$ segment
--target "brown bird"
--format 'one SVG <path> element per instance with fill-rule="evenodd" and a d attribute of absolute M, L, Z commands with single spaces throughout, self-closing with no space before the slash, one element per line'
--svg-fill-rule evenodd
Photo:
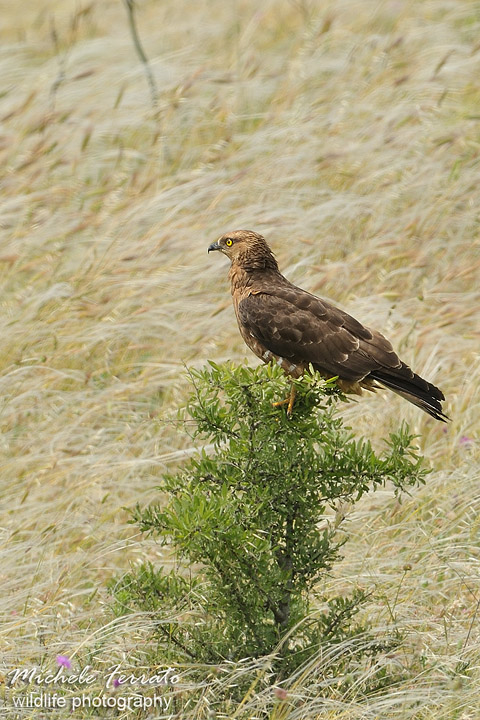
<path fill-rule="evenodd" d="M 373 390 L 381 384 L 392 390 L 440 421 L 448 420 L 442 409 L 441 401 L 445 399 L 442 391 L 415 373 L 397 356 L 388 340 L 377 331 L 371 330 L 343 311 L 289 282 L 280 272 L 274 256 L 263 236 L 253 231 L 237 230 L 226 234 L 208 247 L 208 252 L 219 250 L 231 260 L 229 275 L 234 307 L 241 335 L 249 348 L 265 362 L 277 362 L 287 374 L 294 378 L 299 378 L 310 365 L 324 377 L 338 376 L 337 384 L 342 391 L 362 394 L 362 388 Z M 294 400 L 293 384 L 288 407 L 290 414 Z"/>

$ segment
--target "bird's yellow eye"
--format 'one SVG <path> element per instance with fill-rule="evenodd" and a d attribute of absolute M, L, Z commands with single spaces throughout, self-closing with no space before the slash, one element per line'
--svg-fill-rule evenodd
<path fill-rule="evenodd" d="M 225 240 L 225 244 L 227 247 L 231 247 L 233 244 L 233 240 L 229 238 Z"/>

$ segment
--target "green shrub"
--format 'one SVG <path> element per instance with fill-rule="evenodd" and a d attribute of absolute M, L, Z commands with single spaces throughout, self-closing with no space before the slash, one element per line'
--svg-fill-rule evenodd
<path fill-rule="evenodd" d="M 354 618 L 367 599 L 361 588 L 347 596 L 325 599 L 315 593 L 322 579 L 340 559 L 340 548 L 348 538 L 340 526 L 343 518 L 338 506 L 356 503 L 365 493 L 390 483 L 397 494 L 424 480 L 425 471 L 411 444 L 412 438 L 405 426 L 387 441 L 385 453 L 379 457 L 366 439 L 355 439 L 335 413 L 337 402 L 342 398 L 333 381 L 325 381 L 311 374 L 295 382 L 298 395 L 290 418 L 283 407 L 274 407 L 272 403 L 288 394 L 290 383 L 276 366 L 247 367 L 217 366 L 212 363 L 210 369 L 189 372 L 194 391 L 181 426 L 186 430 L 193 425 L 193 436 L 199 443 L 198 455 L 189 459 L 176 473 L 164 476 L 160 490 L 168 496 L 166 502 L 135 510 L 134 519 L 144 531 L 152 533 L 172 549 L 178 568 L 170 572 L 146 564 L 114 584 L 118 612 L 141 609 L 155 613 L 160 651 L 163 659 L 179 662 L 218 663 L 275 654 L 274 665 L 280 676 L 291 672 L 318 651 L 352 638 L 351 648 L 366 629 L 354 623 Z M 381 647 L 373 642 L 361 642 L 357 653 L 376 653 Z"/>

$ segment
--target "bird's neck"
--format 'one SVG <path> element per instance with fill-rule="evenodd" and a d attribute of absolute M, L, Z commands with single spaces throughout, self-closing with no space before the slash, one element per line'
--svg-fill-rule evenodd
<path fill-rule="evenodd" d="M 278 264 L 273 254 L 268 247 L 249 247 L 235 255 L 232 261 L 232 266 L 245 271 L 248 273 L 258 271 L 262 272 L 270 270 L 278 272 Z"/>
<path fill-rule="evenodd" d="M 268 287 L 273 279 L 278 283 L 279 278 L 284 279 L 280 273 L 275 261 L 275 267 L 247 268 L 236 263 L 232 264 L 229 271 L 229 276 L 232 295 L 240 294 L 241 295 L 247 295 L 254 290 L 261 290 Z"/>

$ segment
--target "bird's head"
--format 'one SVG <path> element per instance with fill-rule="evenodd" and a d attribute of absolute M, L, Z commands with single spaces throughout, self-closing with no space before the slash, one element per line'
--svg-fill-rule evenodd
<path fill-rule="evenodd" d="M 253 231 L 245 230 L 237 230 L 226 233 L 208 247 L 208 252 L 213 251 L 220 251 L 228 257 L 233 265 L 237 265 L 246 270 L 264 269 L 271 268 L 278 270 L 277 264 L 272 252 L 263 236 Z"/>

